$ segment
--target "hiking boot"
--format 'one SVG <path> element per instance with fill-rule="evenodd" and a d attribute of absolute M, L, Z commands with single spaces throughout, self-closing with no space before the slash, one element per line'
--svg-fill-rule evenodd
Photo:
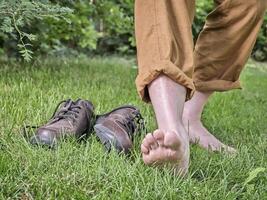
<path fill-rule="evenodd" d="M 94 121 L 94 115 L 93 111 L 94 109 L 93 105 L 90 101 L 77 99 L 79 100 L 75 101 L 75 102 L 69 99 L 63 101 L 59 103 L 52 117 L 48 122 L 48 123 L 38 128 L 36 132 L 36 135 L 31 138 L 30 142 L 33 144 L 37 144 L 53 146 L 57 141 L 65 137 L 74 136 L 79 139 L 85 136 L 88 132 L 92 130 L 93 125 Z"/>
<path fill-rule="evenodd" d="M 135 106 L 126 105 L 117 108 L 105 114 L 97 116 L 96 124 L 94 127 L 97 136 L 105 147 L 107 151 L 111 150 L 112 146 L 119 152 L 123 152 L 126 154 L 128 154 L 133 146 L 133 142 L 134 136 L 137 132 L 139 132 L 141 128 L 144 128 L 143 118 L 142 117 L 139 110 Z"/>

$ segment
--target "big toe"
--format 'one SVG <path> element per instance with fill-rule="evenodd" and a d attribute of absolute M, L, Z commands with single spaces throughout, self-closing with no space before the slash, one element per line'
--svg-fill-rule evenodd
<path fill-rule="evenodd" d="M 169 147 L 173 149 L 177 149 L 179 148 L 181 143 L 179 137 L 178 138 L 178 133 L 175 131 L 168 131 L 164 137 L 164 142 L 165 146 Z"/>

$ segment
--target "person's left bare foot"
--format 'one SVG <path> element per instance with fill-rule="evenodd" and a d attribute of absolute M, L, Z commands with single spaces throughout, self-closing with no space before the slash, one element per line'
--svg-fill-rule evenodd
<path fill-rule="evenodd" d="M 227 145 L 223 143 L 207 130 L 203 125 L 200 118 L 200 114 L 195 112 L 192 112 L 190 106 L 189 107 L 187 103 L 184 108 L 183 119 L 184 127 L 185 127 L 188 133 L 190 139 L 190 143 L 197 144 L 204 149 L 216 152 L 226 152 L 231 154 L 235 154 L 237 152 L 234 148 Z"/>
<path fill-rule="evenodd" d="M 184 175 L 187 173 L 189 165 L 189 140 L 185 133 L 180 133 L 184 130 L 178 132 L 176 131 L 168 131 L 164 132 L 158 129 L 152 135 L 151 133 L 147 134 L 142 143 L 141 148 L 144 164 L 151 166 L 166 166 L 172 169 L 176 175 Z"/>

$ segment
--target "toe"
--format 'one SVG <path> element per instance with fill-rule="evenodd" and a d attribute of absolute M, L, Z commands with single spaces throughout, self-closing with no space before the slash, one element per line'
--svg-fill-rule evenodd
<path fill-rule="evenodd" d="M 149 149 L 143 144 L 141 146 L 141 152 L 144 154 L 148 154 L 149 153 Z"/>
<path fill-rule="evenodd" d="M 178 134 L 176 131 L 170 131 L 166 132 L 166 134 L 164 138 L 164 145 L 165 145 L 172 148 L 177 149 L 179 148 L 180 144 L 181 144 L 179 139 Z"/>
<path fill-rule="evenodd" d="M 238 151 L 234 148 L 229 146 L 224 145 L 223 149 L 224 147 L 224 151 L 225 151 L 230 154 L 236 154 L 237 152 Z"/>
<path fill-rule="evenodd" d="M 149 150 L 150 150 L 150 146 L 153 142 L 150 141 L 152 140 L 148 140 L 150 139 L 146 136 L 143 140 L 142 143 L 141 147 L 142 145 L 144 149 L 145 148 Z"/>
<path fill-rule="evenodd" d="M 163 146 L 164 142 L 164 132 L 158 129 L 159 130 L 154 131 L 153 135 L 154 137 L 157 141 L 160 146 Z"/>
<path fill-rule="evenodd" d="M 145 143 L 146 141 L 146 143 L 149 147 L 150 149 L 154 149 L 158 147 L 158 145 L 157 141 L 151 133 L 147 134 L 147 135 L 144 140 Z"/>

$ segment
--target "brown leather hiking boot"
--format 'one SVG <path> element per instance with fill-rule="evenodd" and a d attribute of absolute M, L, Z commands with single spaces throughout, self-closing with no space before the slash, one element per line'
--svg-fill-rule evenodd
<path fill-rule="evenodd" d="M 95 117 L 93 112 L 94 108 L 92 103 L 86 100 L 81 100 L 79 99 L 75 102 L 69 99 L 63 101 L 59 103 L 52 117 L 48 122 L 48 123 L 38 128 L 35 135 L 31 138 L 30 142 L 33 144 L 47 145 L 52 146 L 59 140 L 66 137 L 73 136 L 77 138 L 81 138 L 83 137 L 92 130 L 93 125 Z"/>
<path fill-rule="evenodd" d="M 105 114 L 97 116 L 96 124 L 94 127 L 97 136 L 105 147 L 107 151 L 111 151 L 112 145 L 117 151 L 126 153 L 127 154 L 129 153 L 133 145 L 134 135 L 141 129 L 139 128 L 144 128 L 143 118 L 142 117 L 139 110 L 135 106 L 126 105 L 117 108 Z"/>

